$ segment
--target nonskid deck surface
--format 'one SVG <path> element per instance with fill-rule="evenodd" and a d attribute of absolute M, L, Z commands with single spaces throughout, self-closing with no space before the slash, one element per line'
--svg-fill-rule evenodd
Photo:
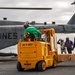
<path fill-rule="evenodd" d="M 74 75 L 75 73 L 75 61 L 69 61 L 63 62 L 58 64 L 56 68 L 49 68 L 45 70 L 47 71 L 41 72 L 34 70 L 36 69 L 25 70 L 22 72 L 18 72 L 16 67 L 17 63 L 17 61 L 8 61 L 4 62 L 0 62 L 0 75 L 39 75 L 37 74 L 42 75 L 64 75 L 62 74 L 66 75 L 64 74 L 69 75 Z"/>

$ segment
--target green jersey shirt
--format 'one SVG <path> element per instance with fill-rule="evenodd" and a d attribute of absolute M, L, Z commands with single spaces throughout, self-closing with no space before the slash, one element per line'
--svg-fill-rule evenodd
<path fill-rule="evenodd" d="M 27 35 L 25 34 L 30 33 L 34 35 L 36 39 L 37 38 L 38 38 L 40 33 L 39 30 L 38 30 L 34 27 L 29 27 L 25 29 L 24 30 L 24 35 Z"/>

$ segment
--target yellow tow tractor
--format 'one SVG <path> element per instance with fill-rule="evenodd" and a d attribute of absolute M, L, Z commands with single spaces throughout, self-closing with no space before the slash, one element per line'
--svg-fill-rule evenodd
<path fill-rule="evenodd" d="M 55 31 L 52 27 L 51 29 L 46 29 L 40 30 L 41 34 L 41 36 L 40 40 L 34 39 L 34 41 L 30 41 L 26 42 L 28 41 L 23 41 L 22 43 L 21 39 L 18 43 L 18 57 L 17 70 L 19 71 L 23 71 L 25 69 L 30 69 L 35 68 L 40 71 L 45 71 L 47 67 L 54 67 L 55 68 L 57 66 L 58 54 L 57 39 L 56 34 L 55 36 Z"/>

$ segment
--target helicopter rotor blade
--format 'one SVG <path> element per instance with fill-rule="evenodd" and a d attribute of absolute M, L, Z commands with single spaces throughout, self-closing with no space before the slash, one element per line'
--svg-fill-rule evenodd
<path fill-rule="evenodd" d="M 75 0 L 72 4 L 71 2 L 71 5 L 75 5 Z"/>
<path fill-rule="evenodd" d="M 11 9 L 22 10 L 51 10 L 53 8 L 40 8 L 42 7 L 36 8 L 38 7 L 34 8 L 30 8 L 32 7 L 27 8 L 26 6 L 26 8 L 20 7 L 21 8 L 17 7 L 0 7 L 0 9 Z"/>

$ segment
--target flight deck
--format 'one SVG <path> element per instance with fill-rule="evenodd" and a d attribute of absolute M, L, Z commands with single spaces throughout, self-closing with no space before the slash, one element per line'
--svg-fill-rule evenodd
<path fill-rule="evenodd" d="M 75 73 L 75 61 L 66 61 L 58 64 L 56 68 L 52 69 L 53 68 L 46 68 L 48 69 L 43 72 L 36 71 L 35 69 L 24 70 L 23 72 L 18 72 L 16 68 L 17 61 L 16 60 L 14 61 L 3 61 L 1 62 L 0 60 L 0 75 L 74 75 Z"/>

